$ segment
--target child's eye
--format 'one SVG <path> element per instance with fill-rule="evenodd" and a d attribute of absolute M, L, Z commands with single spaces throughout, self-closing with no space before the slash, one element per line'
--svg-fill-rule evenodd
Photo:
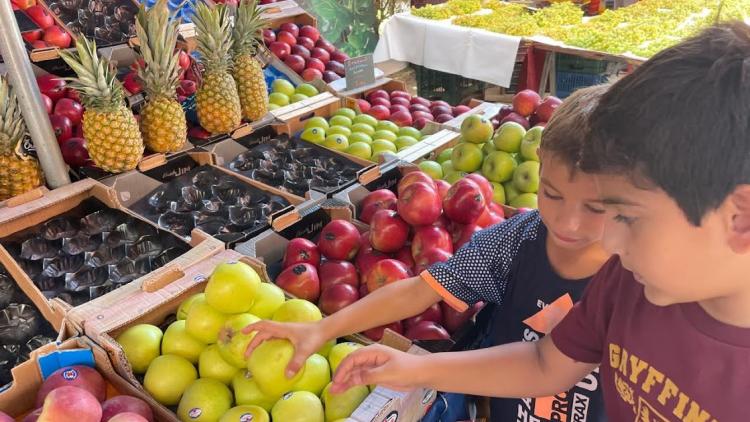
<path fill-rule="evenodd" d="M 619 214 L 613 217 L 614 221 L 625 224 L 629 226 L 633 224 L 634 223 L 636 219 L 631 217 L 627 217 Z"/>
<path fill-rule="evenodd" d="M 585 207 L 591 212 L 595 214 L 604 214 L 606 211 L 603 209 L 596 208 L 588 204 L 586 204 Z"/>
<path fill-rule="evenodd" d="M 544 196 L 552 200 L 560 200 L 563 198 L 560 196 L 552 195 L 545 189 L 543 192 Z"/>

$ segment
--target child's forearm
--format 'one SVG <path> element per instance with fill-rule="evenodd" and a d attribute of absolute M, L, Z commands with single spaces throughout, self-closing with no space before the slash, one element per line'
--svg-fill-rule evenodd
<path fill-rule="evenodd" d="M 390 284 L 377 290 L 351 305 L 319 322 L 320 326 L 327 338 L 335 338 L 360 332 L 417 315 L 433 304 L 438 302 L 441 298 L 431 287 L 419 277 L 414 277 Z"/>
<path fill-rule="evenodd" d="M 576 362 L 564 355 L 557 349 L 549 338 L 544 338 L 538 342 L 515 343 L 473 351 L 434 354 L 415 359 L 412 373 L 403 375 L 416 377 L 419 385 L 439 390 L 483 396 L 520 398 L 549 396 L 567 390 L 593 370 L 597 365 Z"/>

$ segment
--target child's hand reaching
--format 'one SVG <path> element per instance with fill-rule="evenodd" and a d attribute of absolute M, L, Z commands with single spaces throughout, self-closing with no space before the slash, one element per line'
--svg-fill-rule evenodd
<path fill-rule="evenodd" d="M 292 378 L 304 365 L 308 357 L 315 353 L 324 345 L 327 340 L 324 335 L 320 330 L 317 324 L 311 323 L 288 323 L 269 321 L 260 321 L 244 328 L 242 332 L 246 334 L 256 331 L 257 333 L 249 345 L 244 356 L 249 357 L 255 349 L 266 340 L 277 338 L 289 340 L 293 345 L 296 353 L 290 361 L 286 371 L 287 378 Z"/>
<path fill-rule="evenodd" d="M 334 376 L 331 392 L 335 394 L 343 392 L 354 386 L 361 385 L 378 385 L 398 391 L 407 391 L 420 387 L 418 379 L 420 357 L 399 351 L 392 348 L 380 345 L 373 345 L 351 353 L 341 362 Z"/>

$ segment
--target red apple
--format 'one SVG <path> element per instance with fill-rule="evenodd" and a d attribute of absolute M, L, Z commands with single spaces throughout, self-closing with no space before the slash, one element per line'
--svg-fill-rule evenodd
<path fill-rule="evenodd" d="M 322 312 L 329 315 L 334 313 L 355 302 L 360 298 L 358 288 L 351 285 L 342 283 L 333 285 L 326 289 L 324 289 L 320 297 L 319 306 Z"/>
<path fill-rule="evenodd" d="M 375 263 L 381 260 L 390 258 L 390 256 L 381 252 L 376 250 L 370 245 L 369 246 L 369 240 L 367 246 L 362 246 L 358 252 L 355 261 L 355 266 L 361 275 L 363 275 L 370 271 L 370 270 Z M 364 285 L 364 282 L 360 283 Z"/>
<path fill-rule="evenodd" d="M 493 196 L 493 187 L 491 183 L 483 176 L 476 173 L 472 173 L 464 177 L 470 179 L 477 183 L 481 189 L 481 190 L 486 202 L 489 204 Z"/>
<path fill-rule="evenodd" d="M 288 66 L 295 72 L 301 74 L 305 69 L 306 61 L 302 56 L 295 54 L 290 54 L 284 59 L 284 63 Z"/>
<path fill-rule="evenodd" d="M 372 340 L 376 342 L 380 341 L 382 338 L 386 329 L 389 329 L 399 334 L 403 334 L 403 326 L 401 321 L 396 321 L 389 324 L 378 327 L 372 328 L 363 332 L 363 334 Z"/>
<path fill-rule="evenodd" d="M 59 422 L 100 422 L 102 413 L 101 405 L 95 396 L 90 392 L 82 388 L 66 385 L 55 389 L 47 394 L 44 402 L 44 406 L 38 420 L 46 422 L 50 421 Z"/>
<path fill-rule="evenodd" d="M 423 226 L 416 229 L 412 241 L 411 248 L 412 256 L 416 259 L 429 249 L 441 249 L 453 254 L 453 247 L 451 235 L 448 231 L 440 227 L 434 226 Z"/>
<path fill-rule="evenodd" d="M 326 260 L 321 263 L 318 269 L 318 274 L 321 285 L 321 290 L 324 291 L 336 284 L 348 284 L 356 288 L 359 288 L 359 276 L 355 267 L 350 261 Z"/>
<path fill-rule="evenodd" d="M 412 255 L 411 251 L 411 247 L 407 245 L 398 250 L 394 255 L 394 258 L 400 261 L 406 265 L 409 269 L 413 271 L 415 267 L 415 262 Z"/>
<path fill-rule="evenodd" d="M 187 69 L 190 65 L 191 64 L 191 60 L 189 54 L 183 50 L 180 50 L 179 53 L 178 63 L 179 67 L 183 69 Z"/>
<path fill-rule="evenodd" d="M 408 329 L 422 321 L 429 321 L 434 322 L 441 325 L 443 324 L 443 313 L 439 302 L 431 305 L 424 311 L 418 315 L 408 318 L 403 321 L 404 327 Z"/>
<path fill-rule="evenodd" d="M 441 201 L 444 199 L 447 194 L 447 193 L 451 186 L 447 181 L 440 179 L 442 180 L 435 180 L 435 184 Z"/>
<path fill-rule="evenodd" d="M 465 105 L 460 105 L 452 108 L 452 113 L 454 116 L 458 116 L 465 113 L 470 111 L 472 109 L 471 108 Z"/>
<path fill-rule="evenodd" d="M 277 32 L 276 38 L 278 42 L 282 42 L 287 44 L 291 47 L 297 44 L 297 40 L 295 36 L 291 33 L 287 31 L 282 31 Z"/>
<path fill-rule="evenodd" d="M 482 229 L 481 227 L 475 224 L 469 224 L 467 225 L 454 225 L 452 232 L 452 236 L 454 243 L 454 251 L 460 249 L 460 247 L 469 242 L 474 234 Z"/>
<path fill-rule="evenodd" d="M 320 283 L 317 271 L 314 266 L 306 263 L 300 263 L 288 267 L 282 271 L 276 279 L 275 283 L 282 289 L 299 298 L 313 302 L 317 301 L 320 295 Z"/>
<path fill-rule="evenodd" d="M 369 99 L 370 103 L 374 106 L 378 105 L 383 106 L 390 109 L 391 105 L 390 100 L 386 98 L 376 97 L 375 98 Z"/>
<path fill-rule="evenodd" d="M 35 5 L 28 8 L 24 11 L 28 17 L 42 29 L 44 30 L 53 26 L 55 23 L 54 19 L 50 13 L 40 5 Z"/>
<path fill-rule="evenodd" d="M 452 228 L 454 224 L 449 221 L 445 215 L 441 215 L 433 224 L 435 226 L 443 229 L 449 232 L 450 233 L 452 233 Z"/>
<path fill-rule="evenodd" d="M 290 33 L 295 39 L 300 36 L 300 31 L 299 27 L 295 23 L 289 22 L 285 23 L 283 23 L 279 28 L 280 31 L 284 31 Z"/>
<path fill-rule="evenodd" d="M 304 47 L 309 51 L 311 51 L 314 47 L 315 49 L 315 42 L 309 38 L 301 36 L 302 37 L 297 38 L 297 45 Z"/>
<path fill-rule="evenodd" d="M 49 97 L 54 103 L 65 96 L 65 88 L 66 84 L 63 79 L 51 74 L 45 74 L 37 77 L 36 80 L 41 93 Z"/>
<path fill-rule="evenodd" d="M 390 98 L 389 94 L 385 90 L 379 89 L 367 93 L 366 98 L 371 102 L 376 98 L 382 98 L 389 101 L 390 103 Z"/>
<path fill-rule="evenodd" d="M 401 191 L 397 204 L 397 208 L 398 212 L 405 221 L 414 226 L 432 225 L 440 216 L 442 211 L 440 197 L 435 187 L 434 183 L 429 184 L 420 182 L 410 184 Z"/>
<path fill-rule="evenodd" d="M 105 400 L 106 396 L 106 383 L 97 370 L 87 366 L 77 365 L 75 366 L 67 366 L 59 369 L 54 372 L 43 382 L 36 395 L 35 407 L 41 407 L 44 403 L 45 399 L 49 393 L 56 389 L 64 386 L 81 388 L 92 394 L 100 402 Z"/>
<path fill-rule="evenodd" d="M 424 98 L 420 97 L 416 96 L 418 97 L 412 97 L 411 101 L 411 104 L 419 104 L 424 106 L 428 109 L 431 107 L 432 103 L 428 100 Z"/>
<path fill-rule="evenodd" d="M 345 53 L 339 50 L 335 50 L 334 52 L 331 52 L 331 60 L 343 63 L 350 59 L 350 57 Z"/>
<path fill-rule="evenodd" d="M 102 422 L 107 422 L 116 415 L 127 412 L 134 413 L 141 416 L 150 422 L 153 422 L 154 418 L 153 413 L 149 405 L 144 401 L 135 397 L 124 395 L 116 396 L 102 403 Z"/>
<path fill-rule="evenodd" d="M 320 38 L 320 34 L 318 30 L 318 29 L 313 26 L 307 25 L 303 25 L 299 30 L 299 36 L 308 38 L 315 42 Z"/>
<path fill-rule="evenodd" d="M 411 171 L 403 176 L 399 181 L 397 185 L 397 195 L 400 197 L 405 189 L 412 184 L 419 182 L 424 183 L 434 188 L 435 186 L 433 179 L 428 175 L 421 171 Z"/>
<path fill-rule="evenodd" d="M 372 105 L 371 109 L 366 113 L 372 116 L 379 120 L 386 120 L 390 117 L 390 113 L 387 107 L 380 105 Z"/>
<path fill-rule="evenodd" d="M 422 104 L 411 104 L 409 107 L 409 111 L 413 113 L 419 111 L 431 114 L 430 109 Z"/>
<path fill-rule="evenodd" d="M 411 115 L 403 106 L 395 106 L 391 108 L 398 107 L 405 110 L 398 111 L 391 110 L 391 114 L 390 119 L 393 123 L 395 123 L 400 127 L 410 126 L 414 123 Z"/>
<path fill-rule="evenodd" d="M 495 117 L 500 120 L 501 120 L 511 113 L 513 112 L 513 110 L 512 106 L 507 105 L 503 105 L 500 109 Z"/>
<path fill-rule="evenodd" d="M 302 76 L 304 80 L 308 82 L 312 81 L 316 79 L 322 79 L 323 75 L 321 71 L 317 69 L 313 68 L 308 68 L 303 71 L 301 76 Z"/>
<path fill-rule="evenodd" d="M 83 113 L 83 108 L 81 104 L 71 99 L 67 98 L 61 98 L 55 105 L 54 114 L 61 115 L 69 118 L 72 124 L 76 125 L 80 124 L 82 119 Z"/>
<path fill-rule="evenodd" d="M 400 217 L 396 211 L 385 209 L 381 209 L 375 213 L 372 217 L 370 225 L 370 243 L 375 249 L 385 253 L 390 253 L 395 252 L 402 248 L 408 239 L 409 231 L 409 227 L 405 221 Z"/>
<path fill-rule="evenodd" d="M 318 70 L 321 74 L 325 71 L 325 64 L 319 59 L 315 58 L 311 56 L 310 58 L 306 60 L 306 68 L 310 69 L 314 69 Z"/>
<path fill-rule="evenodd" d="M 541 99 L 538 93 L 530 89 L 526 89 L 519 92 L 512 98 L 512 105 L 515 112 L 524 117 L 528 116 L 535 112 L 537 108 L 541 103 Z"/>
<path fill-rule="evenodd" d="M 409 110 L 408 112 L 408 108 L 402 105 L 394 105 L 392 104 L 389 108 L 391 115 L 400 112 L 407 114 L 409 117 L 411 120 L 411 116 Z"/>
<path fill-rule="evenodd" d="M 361 99 L 357 99 L 357 104 L 361 113 L 366 113 L 371 109 L 371 105 L 367 100 Z M 329 64 L 331 63 L 333 62 L 329 62 Z"/>
<path fill-rule="evenodd" d="M 55 47 L 62 48 L 66 48 L 70 47 L 71 41 L 71 36 L 60 27 L 55 25 L 50 27 L 46 29 L 43 39 L 47 44 Z"/>
<path fill-rule="evenodd" d="M 432 101 L 430 107 L 431 108 L 435 106 L 441 106 L 449 108 L 452 106 L 445 101 L 441 100 L 434 100 L 436 101 Z"/>
<path fill-rule="evenodd" d="M 176 91 L 178 95 L 181 95 L 187 97 L 191 96 L 197 92 L 197 85 L 194 81 L 187 79 L 183 79 L 179 84 Z"/>
<path fill-rule="evenodd" d="M 415 273 L 418 274 L 427 269 L 432 265 L 440 262 L 444 262 L 451 258 L 453 254 L 443 249 L 435 248 L 425 250 L 419 255 L 415 257 Z"/>
<path fill-rule="evenodd" d="M 387 189 L 379 189 L 367 195 L 362 201 L 360 205 L 361 213 L 360 211 L 359 219 L 365 223 L 370 224 L 372 216 L 375 212 L 381 209 L 387 209 L 396 210 L 397 197 L 393 192 Z"/>
<path fill-rule="evenodd" d="M 275 32 L 271 29 L 266 28 L 262 31 L 264 43 L 268 47 L 271 43 L 277 41 Z"/>
<path fill-rule="evenodd" d="M 196 126 L 189 129 L 188 133 L 188 137 L 203 140 L 207 139 L 211 137 L 211 134 L 201 127 L 200 126 Z"/>
<path fill-rule="evenodd" d="M 391 96 L 390 101 L 392 105 L 397 105 L 404 106 L 407 110 L 411 112 L 410 107 L 412 106 L 411 105 L 408 98 L 402 97 L 392 97 Z"/>
<path fill-rule="evenodd" d="M 536 111 L 540 122 L 548 122 L 551 118 L 555 110 L 563 101 L 554 96 L 547 96 L 541 103 L 538 107 Z"/>
<path fill-rule="evenodd" d="M 453 119 L 453 117 L 451 114 L 443 113 L 445 114 L 440 114 L 436 116 L 434 121 L 438 123 L 445 123 Z"/>
<path fill-rule="evenodd" d="M 435 105 L 430 108 L 431 113 L 435 116 L 437 116 L 443 114 L 447 114 L 452 116 L 452 108 L 448 106 L 439 105 Z"/>
<path fill-rule="evenodd" d="M 493 201 L 490 201 L 488 208 L 494 213 L 503 218 L 505 218 L 505 213 L 504 209 L 500 205 Z"/>
<path fill-rule="evenodd" d="M 111 418 L 109 422 L 149 422 L 148 420 L 137 414 L 132 412 L 123 412 L 125 413 L 120 413 Z M 225 4 L 229 4 L 229 1 L 235 1 L 233 0 L 225 0 Z"/>
<path fill-rule="evenodd" d="M 31 43 L 32 49 L 42 49 L 50 47 L 45 41 L 41 40 L 36 40 Z"/>
<path fill-rule="evenodd" d="M 369 292 L 373 292 L 379 288 L 392 283 L 411 277 L 411 274 L 406 265 L 399 261 L 394 259 L 385 259 L 376 262 L 364 276 L 362 281 L 368 286 Z"/>
<path fill-rule="evenodd" d="M 327 51 L 319 47 L 315 47 L 310 51 L 311 55 L 312 58 L 316 58 L 318 59 L 325 64 L 326 63 L 330 61 L 330 53 Z"/>
<path fill-rule="evenodd" d="M 281 60 L 284 60 L 291 52 L 291 47 L 289 44 L 279 41 L 273 41 L 269 46 L 269 48 L 274 55 Z"/>
<path fill-rule="evenodd" d="M 307 263 L 317 267 L 320 263 L 320 253 L 316 244 L 309 240 L 304 238 L 294 238 L 288 243 L 283 257 L 282 268 L 285 269 L 293 265 L 301 263 Z"/>
<path fill-rule="evenodd" d="M 79 138 L 83 139 L 83 129 L 82 125 L 75 125 L 73 129 L 73 137 Z"/>
<path fill-rule="evenodd" d="M 142 92 L 143 88 L 139 79 L 136 72 L 130 72 L 124 77 L 123 82 L 123 86 L 127 92 L 133 95 L 137 94 Z"/>
<path fill-rule="evenodd" d="M 511 112 L 503 118 L 500 122 L 501 125 L 507 122 L 515 122 L 521 124 L 524 128 L 528 130 L 530 126 L 528 119 L 522 116 L 515 112 Z"/>
<path fill-rule="evenodd" d="M 302 58 L 303 59 L 302 63 L 302 67 L 304 71 L 305 61 L 306 59 L 310 58 L 310 52 L 307 48 L 299 44 L 294 46 L 291 49 L 291 55 L 295 55 Z M 300 71 L 296 73 L 301 73 L 301 71 Z M 287 59 L 291 57 L 290 55 Z"/>
<path fill-rule="evenodd" d="M 51 114 L 53 109 L 53 102 L 47 95 L 43 94 L 41 94 L 41 98 L 46 110 L 47 114 Z"/>
<path fill-rule="evenodd" d="M 72 123 L 68 117 L 61 115 L 53 114 L 49 116 L 52 127 L 56 137 L 59 144 L 61 144 L 65 141 L 71 138 L 73 134 L 73 127 Z"/>
<path fill-rule="evenodd" d="M 322 229 L 318 243 L 318 247 L 321 254 L 328 259 L 339 260 L 350 260 L 355 257 L 360 246 L 360 234 L 353 224 L 345 220 L 333 220 Z"/>
<path fill-rule="evenodd" d="M 345 74 L 345 69 L 344 65 L 340 62 L 332 60 L 327 63 L 326 64 L 326 70 L 329 70 L 334 72 L 338 75 L 343 77 Z"/>
<path fill-rule="evenodd" d="M 419 130 L 422 130 L 426 125 L 428 120 L 422 117 L 414 118 L 414 116 L 412 116 L 413 120 L 412 126 Z"/>
<path fill-rule="evenodd" d="M 407 329 L 405 335 L 408 338 L 412 340 L 446 340 L 450 339 L 450 335 L 442 326 L 431 321 L 422 321 Z"/>
<path fill-rule="evenodd" d="M 492 123 L 494 131 L 498 129 L 500 125 L 500 121 L 496 118 L 493 118 L 489 121 Z"/>
<path fill-rule="evenodd" d="M 477 220 L 486 207 L 486 201 L 481 189 L 477 183 L 470 179 L 465 178 L 456 182 L 448 192 L 443 202 L 443 209 L 447 217 L 453 221 L 462 224 L 470 224 Z"/>
<path fill-rule="evenodd" d="M 458 312 L 445 302 L 441 300 L 440 305 L 443 317 L 443 324 L 449 333 L 454 333 L 462 327 L 485 306 L 483 302 L 477 302 L 464 312 Z"/>
<path fill-rule="evenodd" d="M 485 228 L 499 223 L 505 220 L 504 218 L 496 214 L 487 207 L 484 211 L 476 221 L 475 224 L 481 228 Z"/>
<path fill-rule="evenodd" d="M 41 39 L 44 33 L 45 32 L 41 29 L 36 29 L 28 31 L 27 31 L 21 34 L 23 38 L 26 42 L 30 43 L 34 43 L 33 42 Z"/>
<path fill-rule="evenodd" d="M 399 97 L 404 98 L 407 100 L 411 100 L 412 96 L 407 92 L 400 90 L 395 90 L 390 92 L 390 96 L 393 100 L 393 98 L 397 98 Z"/>
<path fill-rule="evenodd" d="M 419 110 L 417 111 L 413 111 L 412 113 L 412 117 L 414 120 L 419 119 L 424 119 L 427 121 L 434 121 L 434 117 L 431 113 Z"/>
<path fill-rule="evenodd" d="M 315 46 L 318 47 L 322 48 L 330 53 L 333 53 L 336 49 L 334 45 L 328 41 L 321 37 L 321 38 L 316 41 Z"/>
<path fill-rule="evenodd" d="M 342 78 L 341 77 L 341 76 L 332 71 L 327 70 L 323 72 L 323 80 L 327 83 L 329 83 Z"/>

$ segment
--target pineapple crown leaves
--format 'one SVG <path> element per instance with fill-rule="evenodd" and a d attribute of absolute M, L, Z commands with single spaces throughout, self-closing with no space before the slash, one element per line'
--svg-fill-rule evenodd
<path fill-rule="evenodd" d="M 5 76 L 0 75 L 0 154 L 4 155 L 8 155 L 14 152 L 20 156 L 21 141 L 26 135 L 27 131 L 25 123 L 22 117 L 16 94 Z"/>
<path fill-rule="evenodd" d="M 234 49 L 234 55 L 244 54 L 255 55 L 262 42 L 262 30 L 268 27 L 269 20 L 261 18 L 262 10 L 258 6 L 258 0 L 241 0 L 238 6 L 233 29 Z"/>
<path fill-rule="evenodd" d="M 96 42 L 80 36 L 76 44 L 76 53 L 63 50 L 58 51 L 61 57 L 77 74 L 77 78 L 66 78 L 71 84 L 73 88 L 79 92 L 83 105 L 94 110 L 111 111 L 123 105 L 124 93 L 122 85 L 116 78 L 116 74 L 110 65 L 108 60 L 97 55 Z"/>
<path fill-rule="evenodd" d="M 136 32 L 140 42 L 140 55 L 144 60 L 145 68 L 138 67 L 138 77 L 143 81 L 145 90 L 148 98 L 166 97 L 171 98 L 175 97 L 180 74 L 179 59 L 179 52 L 175 52 L 178 32 L 179 19 L 170 19 L 170 13 L 167 4 L 167 0 L 158 0 L 154 6 L 147 11 L 143 3 L 140 7 L 136 19 Z"/>
<path fill-rule="evenodd" d="M 233 41 L 231 36 L 230 19 L 227 7 L 221 4 L 210 7 L 201 1 L 196 5 L 193 18 L 193 22 L 197 30 L 197 50 L 201 57 L 201 62 L 204 66 L 207 73 L 220 72 L 225 72 L 229 70 L 231 66 L 231 62 L 229 53 L 233 45 Z"/>

